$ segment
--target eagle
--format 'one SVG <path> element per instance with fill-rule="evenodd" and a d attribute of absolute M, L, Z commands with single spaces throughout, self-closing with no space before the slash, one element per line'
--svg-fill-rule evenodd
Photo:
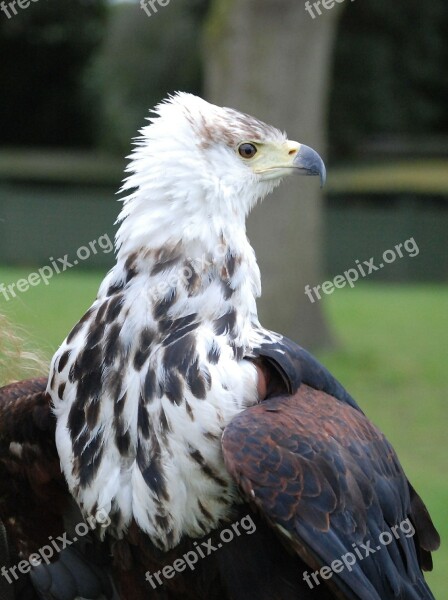
<path fill-rule="evenodd" d="M 122 188 L 124 197 L 116 239 L 116 263 L 101 283 L 97 297 L 52 358 L 49 376 L 14 383 L 0 389 L 0 512 L 7 544 L 1 545 L 8 562 L 1 570 L 1 582 L 19 598 L 66 600 L 99 598 L 184 600 L 289 600 L 296 599 L 417 600 L 434 598 L 421 572 L 432 568 L 431 554 L 440 540 L 423 502 L 406 477 L 393 448 L 340 383 L 310 353 L 282 335 L 264 328 L 258 320 L 256 300 L 261 292 L 259 267 L 246 234 L 246 218 L 253 207 L 289 175 L 312 175 L 325 182 L 325 166 L 317 152 L 275 128 L 236 110 L 215 106 L 192 94 L 176 93 L 158 105 L 135 143 Z"/>

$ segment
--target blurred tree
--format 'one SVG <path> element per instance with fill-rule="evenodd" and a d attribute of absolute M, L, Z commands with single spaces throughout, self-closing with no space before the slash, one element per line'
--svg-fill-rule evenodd
<path fill-rule="evenodd" d="M 0 79 L 3 83 L 3 92 L 0 99 L 0 143 L 14 145 L 75 146 L 91 146 L 95 138 L 92 128 L 95 116 L 94 105 L 83 84 L 84 70 L 93 52 L 101 40 L 107 16 L 107 0 L 72 0 L 62 3 L 58 0 L 42 0 L 24 9 L 17 8 L 17 14 L 10 13 L 10 19 L 2 12 L 0 16 Z"/>
<path fill-rule="evenodd" d="M 111 19 L 106 38 L 93 64 L 89 75 L 91 87 L 101 94 L 102 103 L 99 121 L 100 125 L 99 144 L 112 152 L 123 154 L 129 151 L 131 138 L 135 137 L 138 129 L 144 125 L 144 119 L 148 114 L 148 108 L 152 107 L 169 93 L 179 90 L 200 93 L 202 78 L 199 41 L 200 28 L 209 0 L 176 0 L 148 17 L 138 4 L 121 4 L 113 7 Z"/>
<path fill-rule="evenodd" d="M 347 5 L 341 18 L 335 47 L 329 121 L 331 157 L 336 159 L 353 157 L 363 142 L 370 136 L 423 136 L 448 135 L 448 79 L 446 72 L 448 61 L 448 6 L 446 0 L 433 0 L 429 3 L 423 3 L 419 0 L 364 0 L 359 2 Z"/>
<path fill-rule="evenodd" d="M 324 118 L 327 102 L 330 56 L 340 4 L 314 22 L 300 1 L 282 0 L 280 8 L 278 0 L 215 0 L 208 23 L 206 37 L 206 95 L 218 104 L 228 105 L 252 114 L 282 129 L 287 129 L 290 137 L 313 147 L 324 155 L 325 146 Z M 249 223 L 249 233 L 258 257 L 262 273 L 263 295 L 259 303 L 261 320 L 265 326 L 280 331 L 307 346 L 323 345 L 329 341 L 329 334 L 319 301 L 312 304 L 304 293 L 305 285 L 322 281 L 321 257 L 322 237 L 322 200 L 318 182 L 313 178 L 288 180 L 252 214 Z"/>

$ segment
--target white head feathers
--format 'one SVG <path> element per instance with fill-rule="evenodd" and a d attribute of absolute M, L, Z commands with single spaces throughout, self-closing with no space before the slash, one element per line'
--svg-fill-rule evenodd
<path fill-rule="evenodd" d="M 132 191 L 124 200 L 124 206 L 119 218 L 121 225 L 117 237 L 117 245 L 127 253 L 137 246 L 156 247 L 195 239 L 215 243 L 216 237 L 229 228 L 235 236 L 235 228 L 244 230 L 245 218 L 257 200 L 265 196 L 280 182 L 280 178 L 267 178 L 255 173 L 250 164 L 238 154 L 238 146 L 244 142 L 281 145 L 287 142 L 286 135 L 254 118 L 231 109 L 215 106 L 196 96 L 180 92 L 157 106 L 154 111 L 155 115 L 141 131 L 127 169 L 130 174 L 125 181 L 121 191 Z"/>

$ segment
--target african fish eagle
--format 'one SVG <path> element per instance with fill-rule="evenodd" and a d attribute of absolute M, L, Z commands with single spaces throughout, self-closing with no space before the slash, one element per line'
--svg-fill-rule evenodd
<path fill-rule="evenodd" d="M 76 598 L 277 600 L 308 599 L 417 600 L 433 598 L 421 572 L 432 568 L 431 553 L 440 541 L 423 503 L 406 478 L 393 448 L 340 384 L 310 354 L 286 338 L 259 325 L 256 302 L 261 290 L 259 269 L 244 226 L 248 212 L 286 176 L 297 174 L 314 175 L 325 181 L 325 167 L 317 152 L 254 118 L 231 109 L 215 106 L 191 94 L 179 93 L 159 104 L 135 145 L 122 189 L 126 193 L 116 238 L 116 264 L 106 276 L 93 303 L 53 356 L 49 378 L 15 383 L 1 390 L 0 514 L 8 535 L 11 565 L 27 559 L 51 540 L 71 539 L 47 564 L 34 562 L 25 576 L 13 581 L 18 591 L 56 600 Z M 83 519 L 93 528 L 74 544 L 73 525 Z"/>

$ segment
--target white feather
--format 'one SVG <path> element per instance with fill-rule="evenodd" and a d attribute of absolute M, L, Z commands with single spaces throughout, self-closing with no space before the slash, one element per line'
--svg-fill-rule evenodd
<path fill-rule="evenodd" d="M 284 134 L 235 111 L 215 106 L 189 94 L 178 94 L 156 108 L 156 115 L 141 132 L 127 170 L 129 174 L 121 189 L 128 193 L 118 220 L 120 226 L 116 237 L 117 263 L 104 279 L 91 315 L 75 338 L 62 344 L 52 362 L 53 384 L 49 386 L 57 419 L 56 440 L 62 468 L 70 490 L 86 515 L 100 509 L 121 517 L 111 528 L 120 537 L 133 518 L 158 546 L 165 549 L 176 544 L 182 535 L 198 536 L 206 534 L 198 500 L 210 515 L 209 530 L 227 516 L 230 504 L 239 498 L 224 465 L 219 438 L 224 428 L 241 410 L 257 402 L 257 374 L 254 365 L 248 361 L 235 358 L 231 343 L 240 347 L 247 356 L 266 334 L 257 322 L 256 299 L 261 293 L 260 276 L 254 252 L 246 236 L 245 219 L 255 202 L 271 191 L 279 181 L 262 181 L 238 156 L 228 139 L 244 141 L 247 137 L 246 125 L 271 141 L 284 142 Z M 134 252 L 138 258 L 138 273 L 125 287 L 125 299 L 120 318 L 120 340 L 129 358 L 120 383 L 127 396 L 122 416 L 130 436 L 130 450 L 127 456 L 120 454 L 116 443 L 114 425 L 114 401 L 107 391 L 107 379 L 119 366 L 118 362 L 103 373 L 103 388 L 98 422 L 90 432 L 85 424 L 82 433 L 88 434 L 88 443 L 99 433 L 103 439 L 102 457 L 92 484 L 81 487 L 75 467 L 75 456 L 68 426 L 69 416 L 77 398 L 77 381 L 70 381 L 69 372 L 84 347 L 89 326 L 107 296 L 110 286 L 125 282 L 126 262 Z M 139 445 L 148 459 L 153 451 L 150 442 L 142 438 L 138 425 L 138 408 L 146 371 L 151 366 L 160 382 L 164 379 L 163 338 L 155 342 L 141 372 L 133 369 L 131 360 L 138 348 L 141 330 L 146 327 L 157 330 L 158 323 L 154 316 L 154 304 L 169 293 L 177 293 L 167 315 L 170 320 L 197 313 L 201 322 L 194 333 L 196 350 L 201 368 L 208 367 L 212 382 L 205 399 L 198 399 L 185 385 L 184 402 L 178 406 L 163 395 L 145 406 L 161 452 L 161 461 L 168 500 L 158 497 L 147 485 L 137 459 Z M 157 251 L 175 248 L 183 260 L 153 275 Z M 216 335 L 214 322 L 232 309 L 236 311 L 236 333 Z M 239 259 L 238 267 L 230 278 L 232 294 L 226 299 L 221 280 L 229 253 Z M 225 490 L 202 472 L 200 465 L 192 461 L 188 448 L 197 449 L 206 463 L 226 484 Z M 201 293 L 188 295 L 186 263 L 201 280 Z M 207 364 L 207 352 L 213 340 L 221 354 L 218 364 Z M 68 348 L 72 351 L 66 367 L 59 373 L 56 367 L 62 355 Z M 162 435 L 160 420 L 161 408 L 169 424 L 169 431 Z M 161 526 L 155 515 L 164 516 L 169 525 Z M 61 382 L 66 385 L 62 398 L 56 393 Z M 225 133 L 223 140 L 212 132 L 219 130 Z M 194 416 L 188 414 L 187 403 Z M 207 433 L 217 437 L 212 441 Z"/>

